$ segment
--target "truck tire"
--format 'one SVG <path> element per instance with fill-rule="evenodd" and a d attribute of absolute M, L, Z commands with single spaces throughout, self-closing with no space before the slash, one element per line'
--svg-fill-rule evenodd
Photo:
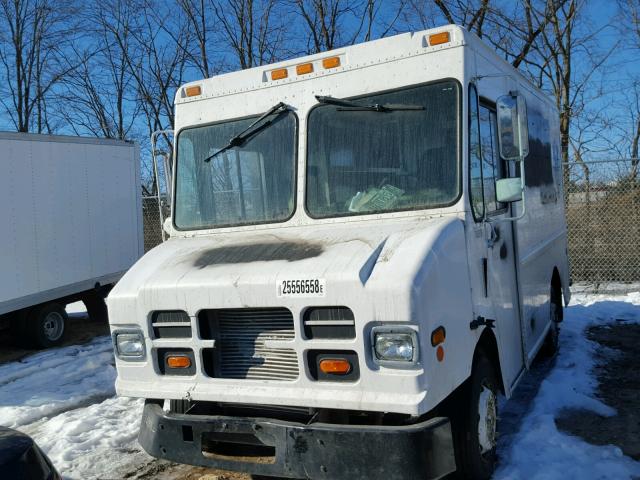
<path fill-rule="evenodd" d="M 558 292 L 556 288 L 552 286 L 550 294 L 550 308 L 549 312 L 550 318 L 550 327 L 540 351 L 541 358 L 552 358 L 557 354 L 559 347 L 560 323 L 563 317 L 562 306 L 561 292 Z"/>
<path fill-rule="evenodd" d="M 458 394 L 453 410 L 454 414 L 451 419 L 453 433 L 457 472 L 459 478 L 479 480 L 489 479 L 493 473 L 497 459 L 496 450 L 498 412 L 498 403 L 497 398 L 499 390 L 497 376 L 488 357 L 480 350 L 475 359 L 471 377 L 468 382 Z"/>
<path fill-rule="evenodd" d="M 65 331 L 65 327 L 68 317 L 64 307 L 56 303 L 49 303 L 35 307 L 29 312 L 26 323 L 26 333 L 31 344 L 37 348 L 48 348 L 56 346 L 62 343 Z"/>

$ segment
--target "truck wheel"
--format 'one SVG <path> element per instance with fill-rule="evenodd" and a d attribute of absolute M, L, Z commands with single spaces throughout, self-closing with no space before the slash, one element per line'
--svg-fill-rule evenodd
<path fill-rule="evenodd" d="M 63 307 L 56 303 L 49 303 L 34 308 L 29 314 L 27 320 L 27 332 L 29 339 L 33 345 L 39 348 L 47 348 L 56 346 L 62 343 L 65 330 L 65 324 L 68 319 L 67 313 Z"/>
<path fill-rule="evenodd" d="M 559 346 L 560 323 L 562 320 L 562 306 L 561 293 L 556 291 L 556 288 L 552 287 L 551 292 L 550 309 L 549 313 L 550 317 L 550 327 L 540 351 L 541 356 L 544 358 L 552 358 L 557 354 Z"/>
<path fill-rule="evenodd" d="M 496 452 L 498 409 L 498 384 L 497 377 L 492 364 L 484 353 L 480 350 L 475 361 L 471 377 L 467 386 L 459 393 L 455 417 L 451 418 L 452 423 L 457 471 L 461 478 L 478 480 L 489 479 L 494 471 L 497 457 Z"/>

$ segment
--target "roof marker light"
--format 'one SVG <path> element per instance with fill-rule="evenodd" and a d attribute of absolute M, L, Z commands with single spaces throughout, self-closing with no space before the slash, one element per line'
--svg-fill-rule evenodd
<path fill-rule="evenodd" d="M 185 93 L 186 97 L 191 97 L 201 95 L 202 91 L 200 85 L 193 85 L 185 88 Z"/>
<path fill-rule="evenodd" d="M 277 69 L 272 71 L 271 74 L 271 79 L 274 80 L 279 80 L 284 79 L 288 77 L 288 70 L 285 68 L 280 68 L 282 69 Z"/>
<path fill-rule="evenodd" d="M 302 75 L 306 74 L 313 73 L 314 69 L 312 63 L 304 63 L 306 64 L 301 64 L 296 66 L 296 71 L 297 75 Z"/>
<path fill-rule="evenodd" d="M 324 69 L 327 69 L 339 67 L 341 64 L 340 57 L 335 56 L 337 57 L 329 57 L 322 60 L 322 65 Z"/>
<path fill-rule="evenodd" d="M 429 35 L 429 44 L 430 46 L 434 46 L 450 42 L 450 36 L 449 32 L 445 31 L 445 32 L 436 33 L 436 34 Z"/>

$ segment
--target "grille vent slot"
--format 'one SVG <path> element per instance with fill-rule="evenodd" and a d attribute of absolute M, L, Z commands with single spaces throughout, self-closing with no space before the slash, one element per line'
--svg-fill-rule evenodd
<path fill-rule="evenodd" d="M 354 339 L 356 335 L 355 328 L 355 320 L 353 312 L 348 307 L 314 307 L 306 310 L 303 317 L 304 325 L 304 332 L 307 339 Z"/>
<path fill-rule="evenodd" d="M 154 312 L 152 315 L 152 327 L 154 338 L 191 338 L 192 335 L 191 322 L 190 318 L 187 313 L 183 311 L 176 310 L 174 311 L 164 311 Z"/>
<path fill-rule="evenodd" d="M 255 309 L 237 309 L 209 310 L 201 313 L 199 320 L 201 338 L 215 340 L 215 349 L 203 349 L 203 355 L 205 372 L 210 376 L 218 378 L 290 381 L 297 379 L 299 375 L 299 368 L 296 350 L 283 345 L 293 340 L 295 336 L 293 316 L 289 310 L 284 308 L 273 308 Z"/>

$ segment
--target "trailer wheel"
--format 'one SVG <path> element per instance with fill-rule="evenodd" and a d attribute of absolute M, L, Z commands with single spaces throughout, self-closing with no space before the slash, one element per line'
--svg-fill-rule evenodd
<path fill-rule="evenodd" d="M 499 390 L 497 377 L 492 364 L 488 358 L 483 352 L 479 350 L 474 363 L 471 377 L 465 387 L 460 391 L 454 406 L 454 414 L 451 419 L 453 432 L 457 471 L 460 478 L 482 480 L 490 478 L 495 468 L 497 458 L 496 453 L 498 410 L 498 394 Z"/>
<path fill-rule="evenodd" d="M 29 314 L 26 322 L 27 330 L 27 334 L 31 343 L 38 348 L 47 348 L 56 346 L 62 343 L 65 330 L 65 324 L 68 319 L 67 313 L 63 307 L 56 303 L 49 303 L 34 308 Z"/>

